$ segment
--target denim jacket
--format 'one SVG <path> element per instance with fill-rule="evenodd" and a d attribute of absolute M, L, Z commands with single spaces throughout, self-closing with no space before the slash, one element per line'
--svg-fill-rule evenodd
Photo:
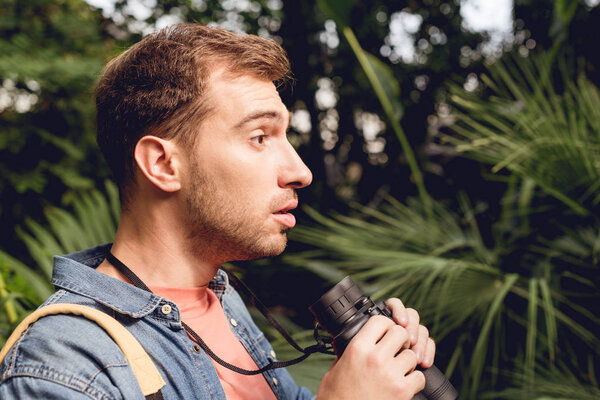
<path fill-rule="evenodd" d="M 182 325 L 177 305 L 163 298 L 106 275 L 95 270 L 105 256 L 111 245 L 103 245 L 66 256 L 55 256 L 52 282 L 57 290 L 44 304 L 75 303 L 97 308 L 115 318 L 129 330 L 144 348 L 160 372 L 167 385 L 161 389 L 164 399 L 225 399 L 226 397 L 210 358 L 189 338 Z M 39 320 L 24 333 L 11 350 L 0 367 L 0 399 L 144 399 L 136 380 L 122 352 L 106 332 L 94 322 L 72 315 L 53 315 Z M 219 298 L 234 333 L 258 365 L 263 366 L 275 357 L 275 353 L 262 332 L 256 327 L 239 295 L 228 283 L 226 275 L 220 270 L 209 286 Z M 265 371 L 264 376 L 278 399 L 311 399 L 308 389 L 298 387 L 285 369 Z"/>

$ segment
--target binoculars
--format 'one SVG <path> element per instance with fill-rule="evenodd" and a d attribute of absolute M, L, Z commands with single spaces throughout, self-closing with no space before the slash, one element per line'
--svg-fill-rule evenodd
<path fill-rule="evenodd" d="M 333 347 L 337 356 L 341 357 L 348 344 L 372 315 L 382 315 L 391 318 L 391 310 L 382 302 L 374 303 L 368 296 L 364 296 L 359 287 L 347 276 L 327 292 L 309 308 L 315 317 L 319 326 L 328 332 L 333 338 Z M 455 400 L 458 392 L 435 365 L 421 370 L 425 376 L 426 381 L 425 388 L 412 398 L 414 400 Z"/>

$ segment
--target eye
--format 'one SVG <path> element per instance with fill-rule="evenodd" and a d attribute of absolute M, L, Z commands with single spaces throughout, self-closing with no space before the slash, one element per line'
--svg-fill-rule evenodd
<path fill-rule="evenodd" d="M 250 139 L 253 144 L 262 145 L 266 142 L 267 138 L 267 135 L 258 135 Z"/>

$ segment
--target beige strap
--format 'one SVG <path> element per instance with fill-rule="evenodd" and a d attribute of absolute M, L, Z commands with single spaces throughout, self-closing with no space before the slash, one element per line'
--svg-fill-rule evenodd
<path fill-rule="evenodd" d="M 65 304 L 52 304 L 38 309 L 23 320 L 13 332 L 0 352 L 0 362 L 1 364 L 11 348 L 29 326 L 42 317 L 55 314 L 71 314 L 80 315 L 95 322 L 107 332 L 121 349 L 125 356 L 136 377 L 142 392 L 146 396 L 158 392 L 165 384 L 160 374 L 143 348 L 130 332 L 116 320 L 105 313 L 89 307 L 75 304 L 63 303 Z"/>

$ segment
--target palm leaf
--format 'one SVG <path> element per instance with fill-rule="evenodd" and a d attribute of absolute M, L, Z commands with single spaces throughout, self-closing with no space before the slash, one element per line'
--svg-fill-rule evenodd
<path fill-rule="evenodd" d="M 30 286 L 37 302 L 40 302 L 52 294 L 53 289 L 48 280 L 42 275 L 34 271 L 2 250 L 0 250 L 0 267 L 9 271 L 22 277 L 25 282 Z"/>
<path fill-rule="evenodd" d="M 548 400 L 591 400 L 600 398 L 600 389 L 597 382 L 585 383 L 567 367 L 554 367 L 540 369 L 535 371 L 535 385 L 528 384 L 530 377 L 530 373 L 518 371 L 510 373 L 512 379 L 517 385 L 498 392 L 489 392 L 481 397 L 488 399 L 504 399 L 508 400 L 517 399 Z"/>
<path fill-rule="evenodd" d="M 434 202 L 433 209 L 434 218 L 430 219 L 420 202 L 409 199 L 405 206 L 392 198 L 377 208 L 357 207 L 357 213 L 352 217 L 334 214 L 328 218 L 307 207 L 306 212 L 320 225 L 299 227 L 289 236 L 293 239 L 315 246 L 314 250 L 284 256 L 284 262 L 310 269 L 333 283 L 350 273 L 366 293 L 376 298 L 399 297 L 409 306 L 417 308 L 440 345 L 439 349 L 455 348 L 452 354 L 447 353 L 449 375 L 459 373 L 463 380 L 463 396 L 476 399 L 484 379 L 486 388 L 493 382 L 504 379 L 502 369 L 515 360 L 507 358 L 507 349 L 512 349 L 518 362 L 533 371 L 541 365 L 551 365 L 555 362 L 558 348 L 565 346 L 564 340 L 559 343 L 559 332 L 579 341 L 577 346 L 584 345 L 597 354 L 600 343 L 590 330 L 600 322 L 593 312 L 561 289 L 560 280 L 576 278 L 578 282 L 595 291 L 594 282 L 573 272 L 573 278 L 564 273 L 555 272 L 554 261 L 561 263 L 577 260 L 582 268 L 590 268 L 584 259 L 592 257 L 598 241 L 598 231 L 592 228 L 570 229 L 553 241 L 538 240 L 526 250 L 542 260 L 518 267 L 531 269 L 532 278 L 504 272 L 506 268 L 515 269 L 514 265 L 505 265 L 504 258 L 513 251 L 523 251 L 512 242 L 528 234 L 529 227 L 514 231 L 516 219 L 527 227 L 530 213 L 540 212 L 529 206 L 533 193 L 529 183 L 520 186 L 527 193 L 518 192 L 513 183 L 502 203 L 504 208 L 498 230 L 496 248 L 488 249 L 481 238 L 474 210 L 464 195 L 461 199 L 462 216 Z M 514 329 L 523 330 L 524 336 L 515 342 Z M 525 313 L 518 306 L 520 297 L 526 302 Z M 540 359 L 539 354 L 549 353 L 548 359 Z M 529 383 L 535 379 L 530 372 Z"/>
<path fill-rule="evenodd" d="M 28 221 L 27 226 L 31 232 L 20 231 L 19 235 L 24 241 L 35 260 L 46 271 L 51 271 L 51 262 L 53 254 L 63 254 L 75 252 L 99 244 L 111 241 L 116 230 L 116 222 L 114 211 L 110 204 L 118 199 L 114 199 L 117 193 L 112 183 L 106 182 L 107 191 L 111 199 L 107 199 L 96 190 L 80 194 L 74 198 L 73 205 L 74 213 L 55 207 L 49 207 L 45 212 L 49 227 L 45 228 L 33 221 Z"/>
<path fill-rule="evenodd" d="M 11 285 L 6 285 L 8 292 L 0 296 L 7 305 L 14 306 L 18 316 L 17 320 L 21 319 L 31 310 L 52 294 L 53 290 L 49 282 L 51 276 L 53 255 L 70 253 L 102 243 L 109 242 L 113 239 L 118 218 L 118 210 L 115 206 L 118 202 L 118 193 L 115 186 L 107 181 L 106 186 L 109 199 L 96 190 L 80 194 L 74 197 L 73 206 L 74 212 L 55 207 L 49 207 L 44 211 L 49 225 L 45 226 L 32 220 L 27 220 L 25 229 L 21 228 L 17 229 L 17 233 L 26 246 L 32 259 L 36 262 L 39 272 L 26 266 L 3 251 L 0 251 L 0 272 L 7 271 L 7 276 L 14 278 L 15 283 Z M 8 325 L 0 323 L 0 339 L 10 334 L 15 318 L 11 317 Z M 25 299 L 31 302 L 24 307 L 16 299 Z"/>
<path fill-rule="evenodd" d="M 482 79 L 493 93 L 492 97 L 485 99 L 466 91 L 460 85 L 450 85 L 451 103 L 455 108 L 453 115 L 456 121 L 451 128 L 453 134 L 444 136 L 445 140 L 453 144 L 454 148 L 466 156 L 492 165 L 493 173 L 506 169 L 524 179 L 532 179 L 539 187 L 566 204 L 578 214 L 588 215 L 590 204 L 584 202 L 591 197 L 596 203 L 600 197 L 599 191 L 600 165 L 597 161 L 600 155 L 600 124 L 598 120 L 600 105 L 600 95 L 597 89 L 581 75 L 575 83 L 564 73 L 565 89 L 559 93 L 554 90 L 552 81 L 541 82 L 536 79 L 547 66 L 544 58 L 531 57 L 526 59 L 515 57 L 512 61 L 498 62 L 489 67 L 489 77 L 483 75 Z"/>

